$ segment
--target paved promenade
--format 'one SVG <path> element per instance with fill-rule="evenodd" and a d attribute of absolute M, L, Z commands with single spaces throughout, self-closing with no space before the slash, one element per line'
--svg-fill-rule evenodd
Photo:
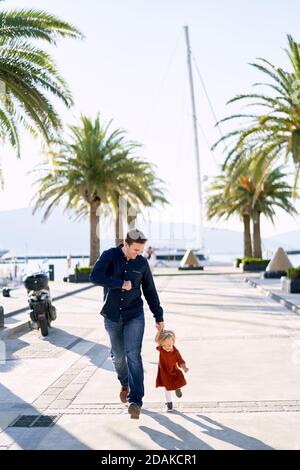
<path fill-rule="evenodd" d="M 177 399 L 174 395 L 175 412 L 165 413 L 163 391 L 155 388 L 157 353 L 153 339 L 156 332 L 152 315 L 146 308 L 146 328 L 143 352 L 145 375 L 145 405 L 139 420 L 131 420 L 124 405 L 118 402 L 119 387 L 109 355 L 108 341 L 99 314 L 102 289 L 95 287 L 55 301 L 59 316 L 47 338 L 42 338 L 38 332 L 26 329 L 5 339 L 7 361 L 0 368 L 0 449 L 236 449 L 300 449 L 300 316 L 287 309 L 244 281 L 245 275 L 228 268 L 221 276 L 216 268 L 207 268 L 204 273 L 175 276 L 166 274 L 155 278 L 165 312 L 166 327 L 174 329 L 177 334 L 177 345 L 190 370 L 186 376 L 188 384 L 183 390 L 183 398 Z"/>

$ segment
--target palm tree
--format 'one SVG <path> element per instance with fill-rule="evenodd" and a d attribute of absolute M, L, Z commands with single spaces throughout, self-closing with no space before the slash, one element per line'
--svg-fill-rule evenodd
<path fill-rule="evenodd" d="M 126 214 L 127 220 L 127 225 L 132 227 L 136 218 L 138 212 L 141 212 L 141 207 L 152 207 L 158 203 L 164 204 L 168 203 L 164 195 L 162 187 L 160 187 L 162 180 L 156 177 L 153 171 L 153 165 L 138 158 L 131 157 L 126 159 L 124 170 L 120 175 L 119 183 L 122 188 L 122 193 L 116 191 L 112 199 L 111 203 L 115 216 L 115 238 L 116 246 L 123 242 L 123 231 L 122 208 L 120 204 L 120 197 L 126 202 L 127 208 Z"/>
<path fill-rule="evenodd" d="M 234 185 L 230 173 L 225 173 L 215 178 L 210 187 L 210 194 L 207 200 L 207 213 L 208 219 L 219 219 L 224 218 L 227 220 L 236 214 L 243 222 L 244 228 L 244 257 L 252 257 L 251 228 L 251 204 L 248 193 L 244 191 L 244 189 L 238 185 Z"/>
<path fill-rule="evenodd" d="M 90 221 L 90 265 L 93 265 L 99 256 L 100 251 L 99 238 L 99 218 L 101 205 L 108 204 L 115 207 L 116 195 L 128 194 L 132 198 L 142 199 L 142 190 L 138 193 L 138 188 L 142 181 L 142 173 L 139 169 L 135 180 L 135 172 L 138 167 L 136 160 L 131 160 L 131 155 L 139 145 L 126 139 L 126 133 L 119 129 L 110 132 L 111 121 L 103 126 L 98 115 L 94 121 L 82 115 L 80 126 L 70 126 L 71 137 L 68 141 L 58 144 L 58 150 L 52 153 L 53 171 L 49 171 L 49 165 L 36 170 L 45 174 L 35 183 L 39 185 L 39 189 L 34 198 L 34 212 L 42 207 L 47 206 L 43 219 L 44 221 L 59 203 L 66 198 L 66 210 L 74 210 L 77 218 L 89 215 Z"/>
<path fill-rule="evenodd" d="M 20 125 L 32 133 L 35 137 L 41 136 L 46 143 L 55 137 L 57 132 L 61 127 L 61 121 L 50 100 L 51 96 L 59 99 L 69 108 L 73 102 L 71 93 L 66 83 L 59 73 L 53 59 L 49 53 L 34 44 L 34 40 L 40 40 L 55 45 L 59 38 L 82 38 L 80 31 L 72 25 L 58 18 L 43 11 L 32 9 L 20 9 L 22 10 L 0 11 L 0 124 L 0 139 L 4 141 L 8 140 L 20 157 L 20 146 L 18 132 Z"/>
<path fill-rule="evenodd" d="M 274 225 L 275 209 L 277 207 L 281 208 L 291 215 L 295 215 L 297 213 L 291 201 L 292 193 L 292 189 L 286 181 L 288 175 L 283 172 L 283 167 L 281 166 L 274 168 L 273 161 L 274 157 L 263 153 L 254 154 L 245 150 L 245 158 L 234 169 L 232 164 L 231 171 L 234 170 L 231 174 L 231 178 L 232 182 L 237 181 L 240 187 L 247 192 L 251 202 L 251 217 L 253 225 L 253 256 L 257 258 L 262 258 L 260 219 L 262 214 L 271 220 Z"/>
<path fill-rule="evenodd" d="M 250 147 L 252 151 L 263 151 L 265 155 L 272 155 L 273 159 L 283 156 L 291 156 L 297 167 L 295 182 L 296 188 L 300 169 L 300 47 L 289 34 L 288 36 L 289 47 L 286 51 L 291 65 L 291 71 L 286 71 L 264 59 L 258 59 L 258 63 L 250 64 L 266 75 L 272 81 L 268 83 L 257 83 L 253 86 L 265 86 L 271 88 L 273 93 L 251 93 L 238 95 L 227 103 L 242 102 L 246 101 L 248 106 L 260 107 L 261 112 L 254 114 L 234 114 L 224 119 L 219 123 L 238 119 L 247 120 L 244 126 L 226 134 L 212 147 L 214 148 L 222 141 L 228 142 L 227 155 L 225 166 L 229 163 L 236 164 L 244 158 L 244 147 Z"/>
<path fill-rule="evenodd" d="M 260 218 L 262 214 L 267 218 L 271 220 L 274 226 L 275 211 L 276 207 L 283 209 L 287 213 L 291 215 L 296 215 L 297 211 L 291 201 L 292 193 L 292 189 L 286 182 L 287 175 L 283 172 L 282 167 L 277 167 L 270 170 L 263 182 L 255 185 L 255 174 L 258 169 L 254 170 L 253 186 L 251 194 L 252 198 L 252 210 L 253 232 L 253 257 L 262 258 Z"/>
<path fill-rule="evenodd" d="M 262 214 L 274 223 L 275 214 L 275 207 L 283 208 L 287 213 L 293 215 L 297 213 L 294 206 L 291 202 L 292 191 L 290 186 L 286 182 L 287 175 L 282 171 L 282 167 L 270 168 L 270 159 L 266 158 L 264 154 L 258 155 L 253 159 L 253 155 L 249 154 L 249 161 L 245 160 L 236 169 L 234 173 L 228 170 L 226 177 L 222 176 L 218 178 L 222 182 L 217 193 L 213 196 L 213 200 L 209 199 L 209 216 L 220 216 L 225 215 L 229 217 L 234 213 L 248 216 L 244 220 L 245 243 L 244 252 L 244 256 L 253 256 L 257 258 L 262 258 L 261 233 L 260 219 Z M 253 249 L 250 248 L 251 241 L 250 228 L 250 219 L 252 220 L 253 226 Z"/>

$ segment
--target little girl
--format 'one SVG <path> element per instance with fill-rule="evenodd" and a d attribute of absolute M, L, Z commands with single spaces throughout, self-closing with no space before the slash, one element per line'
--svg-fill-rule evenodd
<path fill-rule="evenodd" d="M 165 387 L 165 392 L 167 411 L 172 411 L 173 405 L 170 391 L 175 390 L 175 393 L 178 398 L 182 397 L 181 387 L 187 384 L 183 374 L 179 368 L 183 369 L 185 373 L 189 370 L 179 352 L 174 346 L 175 340 L 175 335 L 173 331 L 167 330 L 160 330 L 156 335 L 155 340 L 158 344 L 156 349 L 160 352 L 157 377 L 156 380 L 156 387 Z"/>

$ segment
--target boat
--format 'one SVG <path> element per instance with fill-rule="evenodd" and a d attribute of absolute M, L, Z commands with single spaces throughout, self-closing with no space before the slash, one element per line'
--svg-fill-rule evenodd
<path fill-rule="evenodd" d="M 0 250 L 0 258 L 2 258 L 7 252 L 8 254 L 8 250 Z"/>
<path fill-rule="evenodd" d="M 186 252 L 186 249 L 183 249 L 155 249 L 155 266 L 158 267 L 160 266 L 165 267 L 179 267 L 182 259 Z M 192 250 L 202 266 L 207 266 L 209 263 L 209 257 L 204 254 L 202 250 Z"/>

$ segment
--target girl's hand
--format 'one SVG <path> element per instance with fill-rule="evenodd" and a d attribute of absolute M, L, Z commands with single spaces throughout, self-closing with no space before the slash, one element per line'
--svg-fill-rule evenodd
<path fill-rule="evenodd" d="M 156 325 L 155 325 L 158 331 L 162 331 L 164 328 L 164 322 L 158 322 L 160 323 L 156 323 Z"/>
<path fill-rule="evenodd" d="M 187 373 L 189 370 L 189 368 L 185 367 L 183 367 L 184 372 Z"/>

